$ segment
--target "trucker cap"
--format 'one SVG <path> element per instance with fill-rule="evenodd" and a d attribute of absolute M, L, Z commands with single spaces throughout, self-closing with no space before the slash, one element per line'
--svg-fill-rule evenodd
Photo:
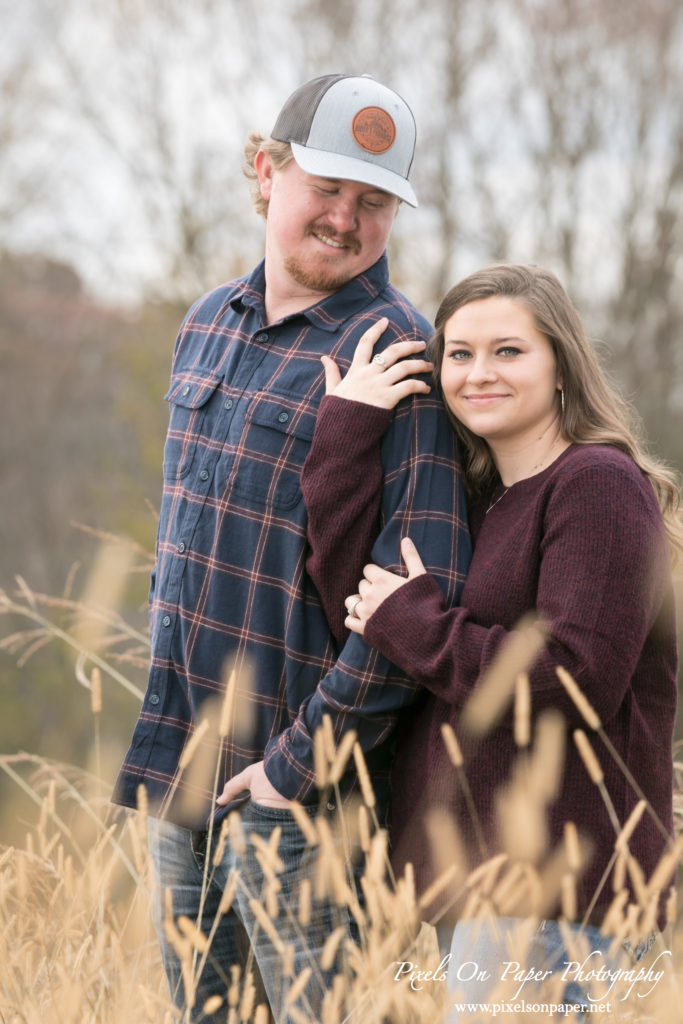
<path fill-rule="evenodd" d="M 399 95 L 368 76 L 352 76 L 333 74 L 313 79 L 295 90 L 285 103 L 270 134 L 273 139 L 291 143 L 294 159 L 305 172 L 323 177 L 350 180 L 368 184 L 395 195 L 415 208 L 419 204 L 408 179 L 414 152 L 416 133 L 415 122 L 411 110 Z"/>

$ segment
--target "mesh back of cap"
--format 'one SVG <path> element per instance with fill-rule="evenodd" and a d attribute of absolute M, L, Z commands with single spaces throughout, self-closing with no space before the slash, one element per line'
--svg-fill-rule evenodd
<path fill-rule="evenodd" d="M 299 143 L 303 145 L 307 143 L 312 121 L 320 100 L 327 90 L 338 81 L 347 77 L 344 73 L 319 77 L 306 83 L 297 89 L 286 101 L 277 119 L 271 134 L 272 138 L 281 141 Z"/>

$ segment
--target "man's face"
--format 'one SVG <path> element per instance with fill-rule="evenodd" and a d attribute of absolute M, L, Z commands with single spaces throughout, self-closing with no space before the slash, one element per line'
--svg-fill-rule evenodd
<path fill-rule="evenodd" d="M 290 282 L 294 293 L 306 292 L 317 298 L 334 292 L 375 263 L 385 249 L 398 206 L 397 198 L 372 186 L 351 181 L 323 178 L 307 174 L 292 159 L 283 169 L 274 171 L 269 156 L 260 151 L 256 163 L 262 193 L 268 201 L 266 248 L 268 273 L 277 275 L 283 284 Z"/>

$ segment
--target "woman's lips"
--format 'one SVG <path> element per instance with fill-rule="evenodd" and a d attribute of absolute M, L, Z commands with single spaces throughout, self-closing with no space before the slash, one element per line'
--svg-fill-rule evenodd
<path fill-rule="evenodd" d="M 508 397 L 506 394 L 490 393 L 488 394 L 474 395 L 468 395 L 464 396 L 465 400 L 474 405 L 489 405 Z"/>

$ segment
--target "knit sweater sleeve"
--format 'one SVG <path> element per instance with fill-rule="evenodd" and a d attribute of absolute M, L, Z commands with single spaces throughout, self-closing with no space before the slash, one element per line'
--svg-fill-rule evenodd
<path fill-rule="evenodd" d="M 344 625 L 345 613 L 344 599 L 356 591 L 364 566 L 370 559 L 370 553 L 379 533 L 383 473 L 381 461 L 380 441 L 392 418 L 393 411 L 330 395 L 323 398 L 319 410 L 312 445 L 302 471 L 301 485 L 308 516 L 308 551 L 306 568 L 318 591 L 331 631 L 342 645 L 350 633 Z"/>
<path fill-rule="evenodd" d="M 536 615 L 547 625 L 550 639 L 530 670 L 533 711 L 550 706 L 559 708 L 571 724 L 583 722 L 558 679 L 555 666 L 561 665 L 571 673 L 603 722 L 609 721 L 619 708 L 670 587 L 671 577 L 668 548 L 662 518 L 649 485 L 621 467 L 600 465 L 560 477 L 545 504 L 540 559 L 528 558 L 538 569 Z M 427 573 L 412 579 L 389 596 L 366 623 L 364 639 L 442 700 L 461 707 L 514 630 L 514 624 L 481 624 L 475 608 L 448 608 L 435 581 Z M 518 582 L 501 564 L 494 584 L 513 593 Z M 476 572 L 476 552 L 471 572 Z M 462 602 L 467 604 L 467 587 Z"/>

